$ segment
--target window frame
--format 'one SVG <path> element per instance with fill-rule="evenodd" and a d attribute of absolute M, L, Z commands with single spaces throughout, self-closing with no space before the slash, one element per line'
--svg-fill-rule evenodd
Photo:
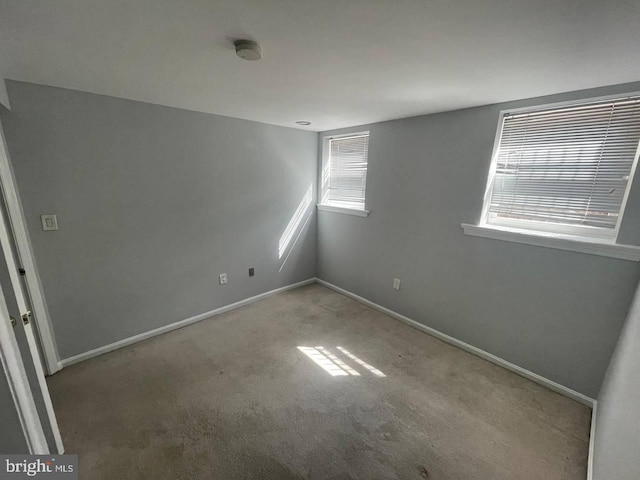
<path fill-rule="evenodd" d="M 616 244 L 635 174 L 640 155 L 640 141 L 637 147 L 629 177 L 614 229 L 609 231 L 603 228 L 596 227 L 517 219 L 490 219 L 489 210 L 493 193 L 498 158 L 502 137 L 505 116 L 509 114 L 537 112 L 569 107 L 574 107 L 612 100 L 623 100 L 640 96 L 640 92 L 631 92 L 595 97 L 583 98 L 565 101 L 500 110 L 490 165 L 485 186 L 482 211 L 478 227 L 491 229 L 506 230 L 533 236 L 552 237 L 563 239 L 594 243 Z"/>
<path fill-rule="evenodd" d="M 320 176 L 319 202 L 317 205 L 318 210 L 340 213 L 364 217 L 368 216 L 370 212 L 367 208 L 367 179 L 369 171 L 369 149 L 367 152 L 367 169 L 364 181 L 364 201 L 363 208 L 357 208 L 352 206 L 328 202 L 325 199 L 328 192 L 327 184 L 330 177 L 330 163 L 331 141 L 337 139 L 363 136 L 367 136 L 370 143 L 371 135 L 369 130 L 339 134 L 327 135 L 322 137 L 322 158 Z"/>

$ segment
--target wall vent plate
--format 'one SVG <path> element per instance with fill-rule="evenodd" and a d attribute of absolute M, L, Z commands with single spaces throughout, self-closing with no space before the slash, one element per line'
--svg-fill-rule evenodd
<path fill-rule="evenodd" d="M 42 227 L 44 231 L 58 230 L 57 216 L 54 214 L 43 214 L 45 215 L 41 215 L 41 217 Z"/>

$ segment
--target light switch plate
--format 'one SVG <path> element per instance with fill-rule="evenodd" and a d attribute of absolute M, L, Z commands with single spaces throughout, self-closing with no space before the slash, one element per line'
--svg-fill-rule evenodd
<path fill-rule="evenodd" d="M 393 288 L 397 290 L 401 290 L 400 289 L 401 280 L 397 278 L 394 278 L 393 283 Z"/>
<path fill-rule="evenodd" d="M 58 230 L 57 217 L 55 214 L 48 214 L 44 215 L 41 215 L 42 228 L 46 231 L 54 230 Z"/>
<path fill-rule="evenodd" d="M 226 285 L 227 283 L 227 274 L 225 273 L 223 273 L 219 275 L 219 281 L 220 285 Z"/>

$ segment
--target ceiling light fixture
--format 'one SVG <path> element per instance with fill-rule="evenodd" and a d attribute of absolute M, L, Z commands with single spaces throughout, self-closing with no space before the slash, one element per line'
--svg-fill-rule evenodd
<path fill-rule="evenodd" d="M 311 122 L 307 121 L 296 121 L 295 123 L 299 125 L 306 126 L 311 125 Z"/>
<path fill-rule="evenodd" d="M 261 59 L 261 48 L 255 41 L 244 39 L 241 39 L 234 41 L 234 43 L 236 50 L 236 55 L 240 58 L 250 61 L 255 61 Z"/>

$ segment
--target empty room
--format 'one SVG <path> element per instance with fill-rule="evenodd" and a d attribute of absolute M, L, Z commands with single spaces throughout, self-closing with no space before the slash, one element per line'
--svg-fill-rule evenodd
<path fill-rule="evenodd" d="M 627 0 L 596 1 L 230 0 L 94 0 L 74 1 L 0 0 L 0 478 L 340 480 L 638 480 L 640 476 L 640 172 L 640 2 Z"/>

